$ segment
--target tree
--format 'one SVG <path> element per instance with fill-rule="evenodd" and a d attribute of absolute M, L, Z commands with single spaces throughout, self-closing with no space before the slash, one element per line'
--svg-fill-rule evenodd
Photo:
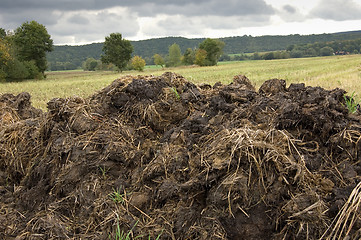
<path fill-rule="evenodd" d="M 195 57 L 195 61 L 194 63 L 200 66 L 205 66 L 206 56 L 207 58 L 207 53 L 206 51 L 202 49 L 198 49 L 196 52 Z"/>
<path fill-rule="evenodd" d="M 1 28 L 0 29 L 0 39 L 4 39 L 6 37 L 6 33 L 5 29 Z"/>
<path fill-rule="evenodd" d="M 189 48 L 187 48 L 183 56 L 182 61 L 185 65 L 190 65 L 194 64 L 195 58 L 195 51 L 193 49 Z"/>
<path fill-rule="evenodd" d="M 270 60 L 275 59 L 275 55 L 274 52 L 267 52 L 269 53 L 265 53 L 263 56 L 264 59 L 266 60 Z"/>
<path fill-rule="evenodd" d="M 330 47 L 326 46 L 322 48 L 321 47 L 320 52 L 321 56 L 329 56 L 333 55 L 334 50 Z"/>
<path fill-rule="evenodd" d="M 85 62 L 83 62 L 83 70 L 86 71 L 95 71 L 98 66 L 98 61 L 96 59 L 92 58 L 87 58 Z"/>
<path fill-rule="evenodd" d="M 130 41 L 123 39 L 122 38 L 122 34 L 118 33 L 111 33 L 110 36 L 106 37 L 105 40 L 103 47 L 103 51 L 104 55 L 101 56 L 101 61 L 104 63 L 113 63 L 121 72 L 127 65 L 127 64 L 131 58 L 131 55 L 133 51 L 133 47 L 130 42 Z"/>
<path fill-rule="evenodd" d="M 207 52 L 207 56 L 205 60 L 205 65 L 210 66 L 216 65 L 219 59 L 223 52 L 223 49 L 225 45 L 225 43 L 219 40 L 207 38 L 201 44 L 200 42 L 199 48 L 204 50 Z"/>
<path fill-rule="evenodd" d="M 162 56 L 158 54 L 156 54 L 153 56 L 154 62 L 155 65 L 159 65 L 163 68 L 165 64 L 165 62 Z"/>
<path fill-rule="evenodd" d="M 139 56 L 134 56 L 131 60 L 131 62 L 133 69 L 140 71 L 143 71 L 146 64 L 145 60 Z"/>
<path fill-rule="evenodd" d="M 5 81 L 6 75 L 7 77 L 6 71 L 6 67 L 11 59 L 10 50 L 10 48 L 8 44 L 5 40 L 1 39 L 0 40 L 0 82 L 3 81 Z"/>
<path fill-rule="evenodd" d="M 33 61 L 40 72 L 44 75 L 45 70 L 47 69 L 47 65 L 46 52 L 49 52 L 53 50 L 53 41 L 47 31 L 44 25 L 40 24 L 35 21 L 26 22 L 16 29 L 13 38 L 17 54 L 18 60 L 22 62 L 29 61 Z"/>
<path fill-rule="evenodd" d="M 259 54 L 261 53 L 255 52 L 252 57 L 253 60 L 261 60 L 262 58 L 263 57 Z"/>
<path fill-rule="evenodd" d="M 169 53 L 167 65 L 170 66 L 179 66 L 181 62 L 181 52 L 180 48 L 178 44 L 174 43 L 169 48 Z"/>
<path fill-rule="evenodd" d="M 290 56 L 293 58 L 302 58 L 303 56 L 303 52 L 300 50 L 294 49 L 290 52 Z"/>

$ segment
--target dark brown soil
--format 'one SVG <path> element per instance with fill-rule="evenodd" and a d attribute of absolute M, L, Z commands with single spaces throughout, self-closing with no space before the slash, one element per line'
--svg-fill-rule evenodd
<path fill-rule="evenodd" d="M 87 99 L 73 98 L 50 100 L 46 114 L 32 107 L 29 93 L 22 93 L 17 96 L 6 94 L 0 96 L 0 239 L 115 239 L 117 229 L 142 239 L 199 239 L 318 239 L 333 235 L 328 226 L 334 226 L 337 215 L 360 180 L 361 170 L 360 160 L 361 118 L 359 113 L 349 115 L 344 98 L 345 91 L 341 89 L 328 90 L 292 83 L 287 89 L 285 80 L 272 79 L 265 82 L 257 92 L 246 76 L 235 76 L 232 84 L 196 85 L 174 73 L 165 73 L 158 77 L 129 76 L 116 80 L 110 85 Z M 359 214 L 349 225 L 350 231 L 339 236 L 357 240 L 361 223 Z"/>

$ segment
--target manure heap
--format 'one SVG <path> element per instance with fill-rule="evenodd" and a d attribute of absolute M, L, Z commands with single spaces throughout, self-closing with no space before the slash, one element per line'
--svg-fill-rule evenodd
<path fill-rule="evenodd" d="M 176 73 L 165 73 L 160 76 L 128 76 L 115 80 L 112 84 L 86 99 L 76 97 L 52 99 L 47 105 L 49 111 L 45 113 L 31 106 L 29 93 L 3 94 L 0 98 L 0 239 L 116 239 L 122 233 L 138 239 L 341 239 L 359 239 L 361 224 L 359 205 L 361 201 L 360 179 L 361 173 L 360 157 L 361 119 L 359 112 L 350 115 L 345 103 L 345 91 L 341 89 L 328 90 L 292 83 L 287 89 L 285 80 L 272 79 L 265 82 L 257 91 L 245 76 L 237 75 L 229 85 L 217 83 L 213 86 L 205 84 L 195 85 Z"/>

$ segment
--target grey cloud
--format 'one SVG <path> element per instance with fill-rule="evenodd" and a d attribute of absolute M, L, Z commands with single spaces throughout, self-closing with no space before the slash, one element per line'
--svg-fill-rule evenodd
<path fill-rule="evenodd" d="M 341 21 L 348 20 L 356 20 L 361 19 L 361 5 L 352 0 L 322 0 L 311 12 L 309 17 L 318 18 L 329 20 Z"/>
<path fill-rule="evenodd" d="M 86 1 L 82 0 L 59 0 L 55 1 L 43 0 L 30 0 L 26 1 L 22 0 L 2 0 L 1 8 L 5 10 L 14 9 L 49 9 L 63 11 L 90 10 L 100 10 L 118 6 L 121 7 L 129 7 L 132 11 L 149 16 L 153 16 L 159 13 L 171 14 L 194 15 L 219 15 L 223 16 L 228 15 L 241 15 L 264 14 L 269 15 L 274 13 L 274 9 L 263 0 L 238 0 L 225 0 L 221 1 L 217 0 L 213 0 L 209 1 L 205 0 L 199 0 L 195 3 L 194 0 L 172 0 L 174 1 L 158 0 L 153 1 L 145 0 L 124 0 L 120 2 L 116 0 L 98 1 L 90 0 Z"/>
<path fill-rule="evenodd" d="M 289 13 L 292 14 L 296 13 L 296 10 L 293 6 L 289 5 L 285 5 L 284 7 L 283 5 L 283 10 L 284 10 Z"/>
<path fill-rule="evenodd" d="M 216 0 L 210 1 L 200 1 L 196 2 L 192 1 L 184 1 L 183 0 L 184 4 L 179 4 L 179 2 L 170 3 L 162 4 L 158 4 L 154 2 L 131 7 L 132 10 L 139 13 L 140 16 L 152 16 L 156 14 L 178 14 L 188 16 L 205 16 L 209 15 L 214 16 L 229 16 L 252 15 L 271 15 L 275 13 L 274 9 L 269 5 L 268 5 L 262 0 L 252 0 L 254 1 L 244 0 L 239 1 L 231 0 L 226 0 L 222 1 Z"/>
<path fill-rule="evenodd" d="M 86 18 L 86 17 L 79 15 L 81 14 L 77 14 L 73 16 L 68 19 L 67 18 L 67 22 L 74 24 L 77 24 L 86 25 L 90 23 L 89 19 Z"/>
<path fill-rule="evenodd" d="M 93 12 L 81 11 L 83 12 L 67 13 L 63 14 L 62 18 L 58 22 L 58 23 L 48 30 L 52 36 L 56 44 L 61 43 L 62 40 L 67 39 L 71 39 L 75 42 L 85 42 L 104 41 L 104 37 L 113 32 L 121 32 L 125 38 L 133 37 L 137 34 L 140 28 L 136 15 L 129 14 L 125 11 L 119 11 L 118 13 L 108 12 L 110 11 Z M 77 21 L 87 21 L 87 24 L 72 24 Z M 54 39 L 60 39 L 57 41 Z"/>
<path fill-rule="evenodd" d="M 302 22 L 306 20 L 307 19 L 305 15 L 303 15 L 296 7 L 286 4 L 288 5 L 284 5 L 277 13 L 278 16 L 286 22 Z"/>
<path fill-rule="evenodd" d="M 206 29 L 210 30 L 235 29 L 252 26 L 263 26 L 269 23 L 272 15 L 276 14 L 276 10 L 263 0 L 197 0 L 152 0 L 107 0 L 103 1 L 89 0 L 59 0 L 55 1 L 43 0 L 1 0 L 0 17 L 0 23 L 3 28 L 9 29 L 20 26 L 23 22 L 34 20 L 45 25 L 55 42 L 71 39 L 71 41 L 83 41 L 86 37 L 88 42 L 96 41 L 113 32 L 120 32 L 126 37 L 135 37 L 140 30 L 148 36 L 163 36 L 176 35 L 181 36 L 207 34 Z M 143 17 L 148 17 L 152 23 L 141 29 L 138 20 Z"/>
<path fill-rule="evenodd" d="M 40 9 L 34 9 L 36 10 L 29 9 L 25 9 L 20 12 L 16 11 L 5 11 L 2 9 L 0 9 L 0 18 L 3 20 L 0 20 L 0 24 L 7 29 L 14 29 L 20 26 L 23 22 L 30 21 L 34 20 L 46 26 L 52 25 L 56 24 L 57 20 L 59 17 L 59 13 L 51 12 Z"/>
<path fill-rule="evenodd" d="M 198 35 L 203 35 L 207 36 L 207 32 L 210 30 L 234 30 L 239 29 L 245 27 L 255 27 L 268 25 L 270 21 L 270 17 L 262 15 L 254 16 L 231 16 L 227 17 L 223 16 L 202 16 L 190 18 L 182 15 L 165 16 L 155 24 L 149 25 L 142 31 L 149 36 L 175 36 Z"/>

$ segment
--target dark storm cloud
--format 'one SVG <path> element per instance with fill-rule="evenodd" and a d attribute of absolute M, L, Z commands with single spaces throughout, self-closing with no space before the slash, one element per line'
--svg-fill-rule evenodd
<path fill-rule="evenodd" d="M 86 1 L 82 0 L 59 0 L 55 1 L 43 0 L 1 0 L 1 9 L 5 10 L 14 9 L 49 9 L 63 11 L 90 10 L 100 10 L 118 6 L 130 8 L 133 12 L 136 12 L 142 15 L 153 16 L 159 13 L 172 14 L 176 13 L 189 16 L 194 15 L 219 15 L 223 16 L 228 15 L 243 15 L 264 14 L 269 15 L 274 13 L 273 8 L 265 3 L 264 0 L 225 0 L 221 1 L 217 0 L 213 0 L 209 1 L 205 0 L 199 0 L 195 2 L 194 0 L 178 0 L 174 1 L 158 0 L 153 1 L 143 0 L 128 0 L 122 1 L 110 0 L 100 1 L 90 0 Z"/>
<path fill-rule="evenodd" d="M 311 11 L 310 16 L 310 17 L 319 18 L 329 20 L 341 21 L 348 20 L 356 20 L 361 19 L 361 4 L 356 2 L 352 0 L 323 0 Z"/>
<path fill-rule="evenodd" d="M 265 3 L 263 0 L 252 0 L 254 1 L 244 0 L 239 1 L 231 0 L 226 0 L 222 1 L 216 0 L 210 1 L 183 1 L 183 5 L 178 2 L 173 3 L 169 2 L 165 4 L 157 4 L 157 2 L 144 2 L 143 4 L 136 6 L 130 8 L 137 12 L 142 16 L 149 16 L 156 15 L 153 13 L 172 14 L 179 14 L 187 16 L 204 16 L 208 15 L 219 16 L 229 16 L 252 15 L 271 15 L 275 12 L 273 8 Z"/>
<path fill-rule="evenodd" d="M 43 9 L 24 9 L 19 12 L 19 11 L 12 9 L 4 12 L 2 8 L 0 8 L 0 25 L 2 22 L 4 26 L 6 23 L 6 28 L 8 29 L 12 29 L 16 28 L 22 24 L 23 22 L 30 21 L 34 20 L 44 25 L 52 25 L 56 23 L 58 18 L 62 15 L 61 14 L 50 11 L 50 12 Z"/>
<path fill-rule="evenodd" d="M 107 0 L 100 1 L 94 0 L 0 0 L 0 26 L 6 29 L 13 29 L 19 26 L 24 22 L 34 20 L 46 26 L 56 43 L 73 41 L 74 42 L 85 41 L 89 42 L 101 40 L 112 32 L 121 32 L 126 38 L 144 34 L 155 37 L 159 35 L 165 36 L 174 35 L 196 35 L 201 32 L 207 34 L 206 30 L 200 32 L 200 29 L 217 30 L 226 30 L 252 26 L 263 26 L 269 24 L 271 16 L 276 14 L 276 10 L 263 0 L 200 0 L 196 1 L 192 0 Z M 140 26 L 141 18 L 147 18 L 151 21 L 146 27 Z"/>

